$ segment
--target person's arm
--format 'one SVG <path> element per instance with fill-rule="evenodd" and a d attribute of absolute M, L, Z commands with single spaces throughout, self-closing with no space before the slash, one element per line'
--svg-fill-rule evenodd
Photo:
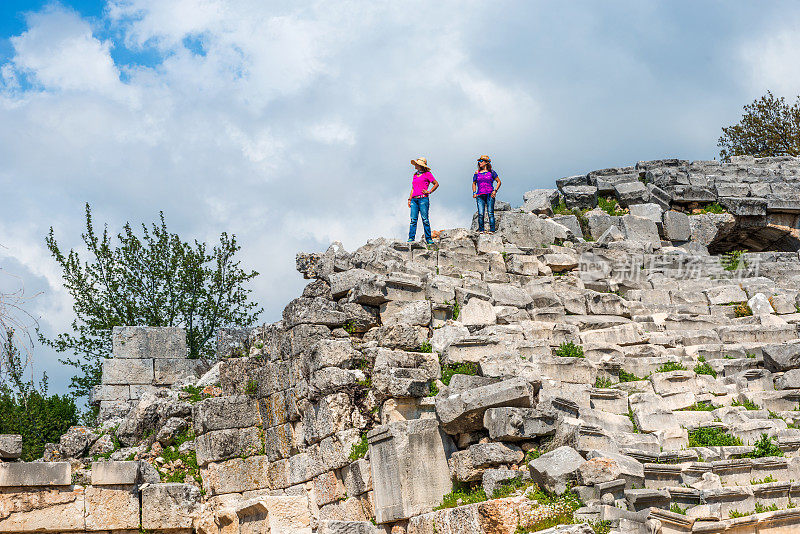
<path fill-rule="evenodd" d="M 410 209 L 411 203 L 413 192 L 413 186 L 412 188 L 409 195 L 408 202 L 408 206 Z"/>
<path fill-rule="evenodd" d="M 475 174 L 473 175 L 472 190 L 473 194 L 473 198 L 476 198 L 477 196 L 477 187 L 476 176 Z"/>
<path fill-rule="evenodd" d="M 495 172 L 494 176 L 494 180 L 496 180 L 497 184 L 497 185 L 493 190 L 491 194 L 492 198 L 495 198 L 496 192 L 498 191 L 501 186 L 501 181 L 498 176 Z"/>
<path fill-rule="evenodd" d="M 432 179 L 432 180 L 429 184 L 429 185 L 433 185 L 433 187 L 427 190 L 427 194 L 429 195 L 433 193 L 439 186 L 438 182 L 434 179 Z"/>

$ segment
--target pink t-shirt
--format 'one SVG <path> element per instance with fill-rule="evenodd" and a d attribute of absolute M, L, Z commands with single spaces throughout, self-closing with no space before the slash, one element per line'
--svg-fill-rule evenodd
<path fill-rule="evenodd" d="M 423 195 L 423 191 L 426 191 L 431 183 L 435 181 L 433 176 L 430 171 L 428 171 L 421 174 L 414 174 L 412 181 L 412 197 L 418 197 Z"/>

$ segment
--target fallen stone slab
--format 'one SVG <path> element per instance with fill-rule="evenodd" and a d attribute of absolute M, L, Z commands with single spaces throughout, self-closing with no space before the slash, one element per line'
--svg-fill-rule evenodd
<path fill-rule="evenodd" d="M 764 361 L 764 365 L 770 372 L 777 372 L 788 371 L 800 368 L 800 343 L 782 343 L 780 344 L 771 344 L 762 346 L 761 350 Z"/>
<path fill-rule="evenodd" d="M 452 487 L 449 468 L 446 460 L 444 444 L 437 421 L 433 419 L 419 419 L 392 423 L 375 428 L 367 434 L 372 478 L 374 505 L 376 522 L 380 524 L 397 521 L 429 512 L 442 501 L 443 496 L 451 491 Z"/>
<path fill-rule="evenodd" d="M 561 494 L 567 490 L 572 484 L 578 480 L 578 474 L 581 467 L 585 462 L 584 458 L 574 449 L 568 446 L 562 446 L 533 460 L 528 463 L 532 480 L 546 490 Z"/>
<path fill-rule="evenodd" d="M 376 526 L 369 522 L 329 520 L 319 521 L 319 526 L 317 530 L 317 534 L 378 534 Z"/>
<path fill-rule="evenodd" d="M 533 406 L 535 395 L 535 390 L 531 383 L 523 379 L 514 378 L 508 380 L 476 388 L 448 398 L 436 398 L 436 411 L 443 428 L 447 433 L 454 434 L 483 429 L 483 415 L 490 408 L 507 406 L 529 408 Z"/>
<path fill-rule="evenodd" d="M 20 457 L 22 453 L 22 436 L 15 434 L 0 434 L 0 459 L 8 460 L 11 459 L 16 459 Z"/>
<path fill-rule="evenodd" d="M 554 414 L 542 412 L 536 409 L 528 408 L 500 407 L 486 410 L 483 420 L 483 425 L 487 429 L 492 440 L 503 441 L 517 441 L 533 439 L 555 433 L 555 425 L 556 419 Z"/>
<path fill-rule="evenodd" d="M 523 460 L 524 455 L 519 447 L 497 443 L 478 443 L 465 450 L 458 451 L 452 454 L 449 460 L 450 471 L 453 478 L 461 482 L 475 481 L 481 479 L 483 473 L 486 468 L 510 464 L 515 464 Z"/>
<path fill-rule="evenodd" d="M 349 291 L 365 281 L 370 279 L 375 278 L 375 274 L 364 269 L 357 268 L 341 272 L 332 273 L 329 277 L 331 295 L 334 299 L 338 299 L 346 295 Z"/>
<path fill-rule="evenodd" d="M 69 462 L 25 462 L 0 463 L 0 487 L 41 486 L 68 486 L 72 484 L 71 470 Z"/>

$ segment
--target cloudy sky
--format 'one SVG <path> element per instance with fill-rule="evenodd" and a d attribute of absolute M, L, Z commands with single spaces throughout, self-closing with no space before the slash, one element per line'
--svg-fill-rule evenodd
<path fill-rule="evenodd" d="M 442 186 L 434 196 L 431 217 L 435 229 L 466 225 L 473 209 L 470 181 L 476 155 L 490 153 L 503 182 L 500 198 L 519 205 L 523 191 L 550 186 L 557 177 L 662 157 L 715 158 L 721 126 L 738 121 L 742 106 L 769 90 L 790 97 L 800 93 L 800 7 L 796 2 L 695 1 L 474 1 L 352 0 L 275 2 L 264 0 L 2 0 L 0 12 L 0 291 L 25 290 L 25 305 L 48 333 L 63 331 L 72 319 L 70 298 L 60 286 L 60 273 L 43 245 L 50 225 L 64 247 L 78 247 L 85 201 L 92 205 L 96 219 L 116 230 L 125 222 L 152 222 L 163 209 L 170 229 L 187 239 L 214 240 L 223 230 L 239 236 L 245 265 L 262 273 L 252 287 L 268 321 L 277 320 L 283 307 L 304 285 L 294 266 L 294 252 L 324 250 L 332 240 L 341 240 L 349 251 L 373 236 L 405 236 L 411 157 L 426 156 Z M 36 348 L 36 370 L 50 373 L 52 390 L 64 392 L 71 370 L 58 364 L 54 353 Z"/>

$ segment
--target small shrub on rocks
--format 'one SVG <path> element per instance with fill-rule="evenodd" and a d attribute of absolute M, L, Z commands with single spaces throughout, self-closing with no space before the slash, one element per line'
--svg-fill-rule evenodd
<path fill-rule="evenodd" d="M 676 371 L 683 370 L 687 370 L 681 363 L 677 362 L 667 362 L 657 369 L 659 370 L 655 371 L 659 373 Z"/>
<path fill-rule="evenodd" d="M 714 378 L 718 377 L 716 371 L 707 363 L 700 363 L 694 367 L 694 372 L 697 374 L 702 374 L 709 375 Z"/>
<path fill-rule="evenodd" d="M 743 317 L 752 316 L 753 314 L 752 310 L 747 303 L 742 303 L 734 307 L 734 313 L 735 317 L 739 318 Z"/>
<path fill-rule="evenodd" d="M 584 352 L 582 347 L 571 342 L 563 342 L 558 348 L 555 352 L 555 356 L 560 357 L 569 357 L 584 358 Z"/>
<path fill-rule="evenodd" d="M 704 427 L 688 431 L 689 447 L 733 446 L 740 446 L 744 443 L 738 438 L 719 428 Z"/>
<path fill-rule="evenodd" d="M 480 502 L 486 501 L 487 497 L 481 485 L 476 486 L 471 488 L 468 484 L 457 482 L 453 484 L 453 490 L 444 496 L 441 504 L 433 510 L 438 510 Z"/>
<path fill-rule="evenodd" d="M 747 399 L 742 400 L 744 401 L 734 400 L 731 405 L 735 407 L 745 407 L 746 409 L 751 411 L 760 410 L 760 406 L 751 401 Z"/>
<path fill-rule="evenodd" d="M 351 450 L 349 457 L 350 461 L 353 462 L 365 456 L 368 450 L 368 442 L 366 433 L 362 433 L 361 438 L 359 442 L 352 445 Z"/>
<path fill-rule="evenodd" d="M 762 433 L 760 439 L 755 443 L 755 447 L 753 451 L 742 456 L 744 457 L 751 458 L 774 457 L 782 457 L 784 454 L 775 441 L 765 433 Z"/>
<path fill-rule="evenodd" d="M 461 374 L 474 376 L 477 375 L 477 368 L 476 364 L 469 362 L 461 362 L 463 363 L 451 364 L 447 364 L 442 367 L 442 376 L 441 380 L 444 384 L 449 386 L 450 381 L 453 376 L 457 374 Z"/>

